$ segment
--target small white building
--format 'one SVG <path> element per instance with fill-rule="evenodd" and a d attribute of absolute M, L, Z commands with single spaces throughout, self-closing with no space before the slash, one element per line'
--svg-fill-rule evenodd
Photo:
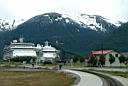
<path fill-rule="evenodd" d="M 55 49 L 55 47 L 53 47 L 47 43 L 49 42 L 47 41 L 46 40 L 44 47 L 43 45 L 41 49 L 42 55 L 39 60 L 41 62 L 52 62 L 53 63 L 57 57 L 58 59 L 59 57 L 59 50 Z"/>
<path fill-rule="evenodd" d="M 34 43 L 25 43 L 23 40 L 23 38 L 18 39 L 20 40 L 13 40 L 13 43 L 12 41 L 8 47 L 7 45 L 4 49 L 4 52 L 3 59 L 6 60 L 17 57 L 27 56 L 36 57 L 36 54 L 35 47 Z"/>
<path fill-rule="evenodd" d="M 97 60 L 97 64 L 95 65 L 98 65 L 98 62 L 102 55 L 105 56 L 105 62 L 104 66 L 109 66 L 107 67 L 112 66 L 120 66 L 119 56 L 120 57 L 121 56 L 120 53 L 117 52 L 112 50 L 101 50 L 97 51 L 92 51 L 90 55 L 89 59 L 94 58 Z M 110 56 L 112 56 L 116 59 L 115 60 L 114 62 L 110 64 L 110 60 L 109 62 Z"/>

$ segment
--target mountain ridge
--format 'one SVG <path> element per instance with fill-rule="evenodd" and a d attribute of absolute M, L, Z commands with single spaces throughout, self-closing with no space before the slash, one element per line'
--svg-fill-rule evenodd
<path fill-rule="evenodd" d="M 0 40 L 2 40 L 0 43 L 1 44 L 0 49 L 2 51 L 5 45 L 7 45 L 14 39 L 21 37 L 21 36 L 25 38 L 25 41 L 32 42 L 36 44 L 40 43 L 41 44 L 42 44 L 47 40 L 51 42 L 51 44 L 59 47 L 62 49 L 73 52 L 77 53 L 83 56 L 87 54 L 89 52 L 94 49 L 95 45 L 94 47 L 91 46 L 97 42 L 97 41 L 100 42 L 102 37 L 103 36 L 107 36 L 107 35 L 115 30 L 117 30 L 118 27 L 110 23 L 107 23 L 107 21 L 100 19 L 100 15 L 97 19 L 97 21 L 95 20 L 95 24 L 96 22 L 102 23 L 103 28 L 104 27 L 106 27 L 106 28 L 105 32 L 100 29 L 100 28 L 96 30 L 91 28 L 87 26 L 85 27 L 78 23 L 73 19 L 66 16 L 63 16 L 63 14 L 55 13 L 47 13 L 43 14 L 35 16 L 21 24 L 17 26 L 17 29 L 11 30 L 4 33 L 0 34 Z M 101 49 L 101 45 L 97 48 Z M 2 52 L 1 52 L 0 53 L 2 56 Z M 96 19 L 97 18 L 92 18 L 94 19 Z M 58 44 L 55 43 L 58 42 Z M 63 45 L 60 44 L 64 43 L 63 44 Z"/>
<path fill-rule="evenodd" d="M 46 13 L 39 15 L 36 16 L 40 16 L 42 15 L 46 17 L 49 17 L 50 19 L 50 14 L 53 14 L 58 15 L 58 18 L 55 19 L 55 21 L 58 21 L 65 18 L 66 23 L 69 23 L 70 21 L 74 21 L 74 22 L 79 24 L 81 27 L 85 28 L 89 28 L 93 30 L 95 30 L 101 32 L 109 32 L 109 29 L 110 31 L 113 29 L 114 29 L 118 27 L 123 23 L 119 21 L 113 21 L 109 19 L 107 19 L 101 16 L 97 15 L 80 14 L 75 15 L 65 14 L 64 14 L 53 12 L 51 13 Z M 0 22 L 0 31 L 7 31 L 11 30 L 16 29 L 17 26 L 25 22 L 25 20 L 23 19 L 17 20 L 13 19 L 15 20 L 5 20 L 1 19 Z M 110 27 L 112 27 L 111 30 Z"/>
<path fill-rule="evenodd" d="M 71 21 L 72 23 L 72 21 L 78 24 L 82 27 L 85 28 L 89 28 L 96 31 L 103 32 L 109 32 L 109 29 L 111 32 L 111 30 L 119 27 L 122 23 L 123 22 L 118 22 L 120 21 L 116 22 L 114 21 L 115 22 L 111 23 L 112 21 L 110 20 L 97 15 L 93 15 L 81 14 L 73 16 L 66 14 L 62 14 L 54 12 L 50 13 L 47 13 L 39 15 L 38 16 L 44 15 L 42 16 L 49 17 L 50 19 L 50 14 L 57 15 L 58 15 L 58 19 L 57 16 L 55 16 L 57 17 L 53 20 L 58 21 L 62 19 L 67 19 L 65 20 L 67 24 L 68 23 Z M 52 19 L 51 22 L 52 24 Z"/>

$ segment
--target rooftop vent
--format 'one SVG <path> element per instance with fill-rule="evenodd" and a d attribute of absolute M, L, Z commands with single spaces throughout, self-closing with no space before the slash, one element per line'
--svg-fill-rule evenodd
<path fill-rule="evenodd" d="M 17 40 L 13 40 L 14 43 L 17 43 Z"/>
<path fill-rule="evenodd" d="M 19 42 L 23 43 L 23 38 L 19 38 Z"/>

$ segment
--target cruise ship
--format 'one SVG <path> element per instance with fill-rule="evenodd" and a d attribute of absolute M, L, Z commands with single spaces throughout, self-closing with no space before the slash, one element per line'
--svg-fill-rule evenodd
<path fill-rule="evenodd" d="M 20 58 L 21 57 L 26 57 L 24 56 L 28 57 L 26 56 L 32 57 L 36 57 L 36 60 L 41 63 L 45 62 L 49 62 L 53 63 L 57 57 L 58 59 L 59 57 L 59 53 L 60 51 L 56 49 L 57 48 L 51 46 L 48 42 L 47 40 L 45 43 L 45 45 L 36 44 L 38 45 L 36 47 L 34 43 L 28 43 L 24 42 L 23 38 L 19 38 L 19 40 L 12 40 L 14 41 L 10 43 L 10 45 L 5 47 L 3 51 L 4 51 L 3 58 L 3 60 L 7 60 L 18 57 Z"/>
<path fill-rule="evenodd" d="M 42 46 L 41 52 L 42 50 L 42 55 L 40 59 L 41 62 L 52 62 L 53 64 L 53 61 L 57 58 L 59 58 L 59 53 L 60 51 L 56 49 L 56 48 L 51 46 L 51 45 L 48 44 L 48 41 L 46 41 L 44 46 Z"/>
<path fill-rule="evenodd" d="M 23 40 L 23 38 L 18 39 L 20 40 L 13 40 L 13 43 L 12 41 L 8 47 L 7 45 L 4 49 L 4 52 L 3 59 L 6 60 L 17 57 L 21 57 L 26 56 L 36 57 L 37 55 L 36 54 L 35 47 L 34 43 L 25 43 Z"/>

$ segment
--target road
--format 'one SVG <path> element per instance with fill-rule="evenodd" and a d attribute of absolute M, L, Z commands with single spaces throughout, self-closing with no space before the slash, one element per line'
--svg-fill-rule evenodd
<path fill-rule="evenodd" d="M 93 74 L 88 73 L 79 71 L 69 70 L 63 70 L 61 71 L 73 73 L 79 76 L 80 78 L 80 82 L 74 86 L 103 86 L 103 83 L 101 78 Z"/>
<path fill-rule="evenodd" d="M 64 71 L 76 74 L 79 76 L 81 77 L 79 78 L 81 78 L 79 83 L 74 86 L 125 86 L 117 80 L 113 78 L 112 78 L 109 76 L 108 76 L 101 74 L 93 72 L 86 71 L 82 71 L 70 70 L 62 70 Z"/>

